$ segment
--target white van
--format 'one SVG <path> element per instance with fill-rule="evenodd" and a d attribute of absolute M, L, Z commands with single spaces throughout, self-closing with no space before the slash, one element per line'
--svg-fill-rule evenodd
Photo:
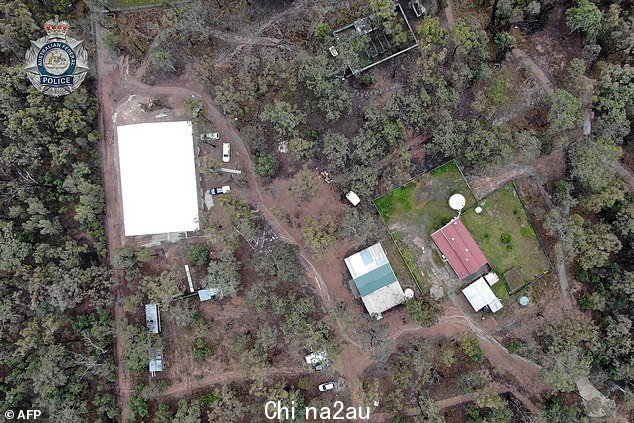
<path fill-rule="evenodd" d="M 225 162 L 225 163 L 230 161 L 230 143 L 226 142 L 224 142 L 223 145 L 223 150 L 222 161 Z"/>

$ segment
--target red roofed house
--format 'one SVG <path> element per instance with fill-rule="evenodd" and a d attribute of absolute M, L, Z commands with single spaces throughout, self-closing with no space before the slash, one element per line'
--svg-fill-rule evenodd
<path fill-rule="evenodd" d="M 462 281 L 475 279 L 488 269 L 488 261 L 484 254 L 460 219 L 453 220 L 446 225 L 435 232 L 431 236 L 435 243 L 451 266 L 457 275 Z"/>

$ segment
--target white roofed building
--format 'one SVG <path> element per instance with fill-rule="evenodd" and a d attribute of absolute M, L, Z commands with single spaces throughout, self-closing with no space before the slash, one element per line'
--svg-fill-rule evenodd
<path fill-rule="evenodd" d="M 462 290 L 463 293 L 473 308 L 475 312 L 477 312 L 488 306 L 491 311 L 495 313 L 502 308 L 501 301 L 496 296 L 485 279 L 481 277 L 471 284 Z"/>
<path fill-rule="evenodd" d="M 124 232 L 126 236 L 132 236 L 187 232 L 199 230 L 199 214 L 198 195 L 194 157 L 194 148 L 191 122 L 187 121 L 133 124 L 117 127 L 122 202 L 124 218 Z"/>
<path fill-rule="evenodd" d="M 405 300 L 405 295 L 401 286 L 394 272 L 380 243 L 377 243 L 345 259 L 346 265 L 360 294 L 368 313 L 380 317 L 382 313 L 404 302 Z"/>

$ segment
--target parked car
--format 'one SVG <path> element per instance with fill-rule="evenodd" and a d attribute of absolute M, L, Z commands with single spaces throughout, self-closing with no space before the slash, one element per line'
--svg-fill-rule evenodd
<path fill-rule="evenodd" d="M 325 360 L 315 365 L 315 367 L 314 367 L 316 371 L 321 371 L 330 366 L 331 362 L 329 360 Z"/>
<path fill-rule="evenodd" d="M 224 143 L 223 144 L 223 150 L 222 161 L 225 162 L 225 163 L 230 161 L 230 143 L 226 142 Z"/>
<path fill-rule="evenodd" d="M 230 186 L 221 186 L 223 187 L 212 188 L 208 191 L 211 195 L 215 195 L 224 194 L 230 192 Z"/>
<path fill-rule="evenodd" d="M 219 138 L 219 133 L 217 132 L 212 132 L 208 133 L 205 133 L 200 135 L 200 137 L 201 141 L 212 140 L 218 140 Z"/>
<path fill-rule="evenodd" d="M 336 383 L 332 381 L 331 382 L 327 382 L 320 385 L 319 386 L 319 391 L 323 392 L 331 390 L 335 388 L 336 387 Z"/>

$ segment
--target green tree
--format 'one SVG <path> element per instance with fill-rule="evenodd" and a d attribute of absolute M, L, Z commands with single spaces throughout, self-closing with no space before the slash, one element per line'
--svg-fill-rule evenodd
<path fill-rule="evenodd" d="M 210 248 L 205 244 L 201 243 L 197 243 L 188 249 L 187 255 L 190 262 L 195 265 L 201 267 L 207 266 L 210 260 L 210 256 L 211 252 Z"/>
<path fill-rule="evenodd" d="M 422 20 L 417 30 L 421 47 L 422 46 L 433 46 L 442 48 L 447 46 L 448 38 L 448 34 L 441 25 L 439 17 L 435 16 L 425 16 Z"/>
<path fill-rule="evenodd" d="M 306 85 L 308 89 L 312 91 L 317 98 L 317 107 L 324 113 L 327 120 L 332 121 L 339 119 L 343 112 L 351 108 L 351 103 L 350 97 L 345 84 L 340 78 L 333 78 L 335 71 L 329 64 L 329 60 L 325 54 L 313 56 L 304 54 L 299 56 L 299 75 Z"/>
<path fill-rule="evenodd" d="M 125 341 L 125 347 L 123 355 L 123 361 L 127 368 L 132 372 L 139 373 L 147 370 L 148 362 L 148 336 L 145 330 L 132 325 L 127 325 L 119 336 L 122 336 Z"/>
<path fill-rule="evenodd" d="M 261 177 L 265 179 L 271 179 L 277 174 L 278 168 L 278 163 L 276 155 L 274 153 L 264 152 L 258 152 L 255 156 L 254 161 L 255 169 L 257 174 Z"/>
<path fill-rule="evenodd" d="M 480 345 L 478 338 L 471 332 L 469 332 L 461 339 L 460 344 L 460 348 L 463 353 L 467 356 L 476 361 L 482 361 L 484 357 L 484 352 Z"/>
<path fill-rule="evenodd" d="M 440 305 L 429 296 L 424 296 L 418 299 L 413 299 L 407 300 L 405 304 L 407 312 L 410 318 L 425 327 L 433 326 L 438 320 L 441 310 Z"/>
<path fill-rule="evenodd" d="M 153 277 L 147 276 L 143 278 L 139 288 L 148 298 L 151 303 L 158 303 L 163 308 L 168 309 L 170 305 L 170 301 L 174 298 L 182 295 L 181 291 L 178 289 L 177 282 L 179 279 L 179 272 L 172 270 L 172 271 L 163 271 L 160 276 Z"/>
<path fill-rule="evenodd" d="M 576 5 L 578 6 L 569 8 L 566 12 L 566 22 L 571 31 L 575 31 L 579 30 L 584 36 L 585 40 L 595 40 L 601 28 L 603 18 L 603 14 L 597 6 L 588 0 L 577 0 Z"/>
<path fill-rule="evenodd" d="M 323 216 L 316 218 L 309 216 L 304 223 L 302 233 L 304 241 L 308 247 L 312 250 L 316 259 L 321 259 L 324 255 L 326 250 L 333 244 L 336 239 L 337 226 L 335 221 L 331 218 Z"/>
<path fill-rule="evenodd" d="M 215 291 L 216 298 L 221 299 L 228 297 L 236 297 L 241 286 L 240 265 L 232 255 L 227 253 L 218 253 L 218 260 L 212 260 L 208 266 L 208 273 L 201 281 L 201 285 Z"/>
<path fill-rule="evenodd" d="M 260 116 L 263 121 L 271 123 L 278 134 L 286 136 L 295 134 L 299 126 L 306 122 L 306 115 L 295 106 L 283 101 L 274 101 L 276 102 L 267 104 Z"/>
<path fill-rule="evenodd" d="M 291 139 L 288 144 L 289 151 L 294 158 L 298 160 L 306 160 L 311 157 L 314 146 L 314 141 L 306 139 L 302 137 L 296 136 Z"/>
<path fill-rule="evenodd" d="M 141 392 L 143 388 L 142 386 L 137 386 L 134 391 L 130 397 L 129 407 L 130 413 L 129 420 L 134 422 L 137 417 L 143 418 L 149 416 L 149 404 L 147 400 L 141 396 Z"/>
<path fill-rule="evenodd" d="M 242 422 L 249 408 L 240 401 L 241 396 L 238 392 L 227 385 L 222 385 L 214 388 L 205 405 L 208 407 L 208 417 L 210 422 L 216 422 L 237 423 Z"/>
<path fill-rule="evenodd" d="M 580 100 L 567 91 L 558 88 L 550 98 L 550 107 L 548 117 L 551 133 L 558 134 L 576 127 L 580 127 L 583 121 L 582 104 Z"/>
<path fill-rule="evenodd" d="M 316 194 L 321 180 L 312 172 L 305 168 L 297 172 L 291 181 L 290 188 L 291 192 L 295 198 L 301 201 L 310 201 Z"/>
<path fill-rule="evenodd" d="M 171 71 L 175 72 L 176 70 L 175 66 L 176 62 L 174 56 L 168 51 L 155 48 L 151 52 L 151 57 L 152 63 L 158 70 L 163 71 Z"/>
<path fill-rule="evenodd" d="M 345 135 L 338 133 L 332 133 L 328 132 L 324 137 L 323 142 L 323 147 L 322 151 L 328 162 L 328 169 L 339 170 L 344 168 L 348 159 L 350 156 L 350 141 Z"/>
<path fill-rule="evenodd" d="M 452 33 L 455 46 L 453 53 L 454 56 L 458 51 L 474 60 L 482 60 L 485 56 L 487 39 L 486 34 L 481 28 L 472 26 L 463 19 L 459 19 L 455 24 Z"/>
<path fill-rule="evenodd" d="M 299 252 L 299 248 L 295 245 L 284 242 L 280 240 L 275 240 L 270 247 L 258 253 L 255 258 L 255 266 L 258 271 L 263 272 L 267 275 L 281 282 L 291 282 L 299 280 L 303 274 L 303 268 L 300 262 Z"/>

